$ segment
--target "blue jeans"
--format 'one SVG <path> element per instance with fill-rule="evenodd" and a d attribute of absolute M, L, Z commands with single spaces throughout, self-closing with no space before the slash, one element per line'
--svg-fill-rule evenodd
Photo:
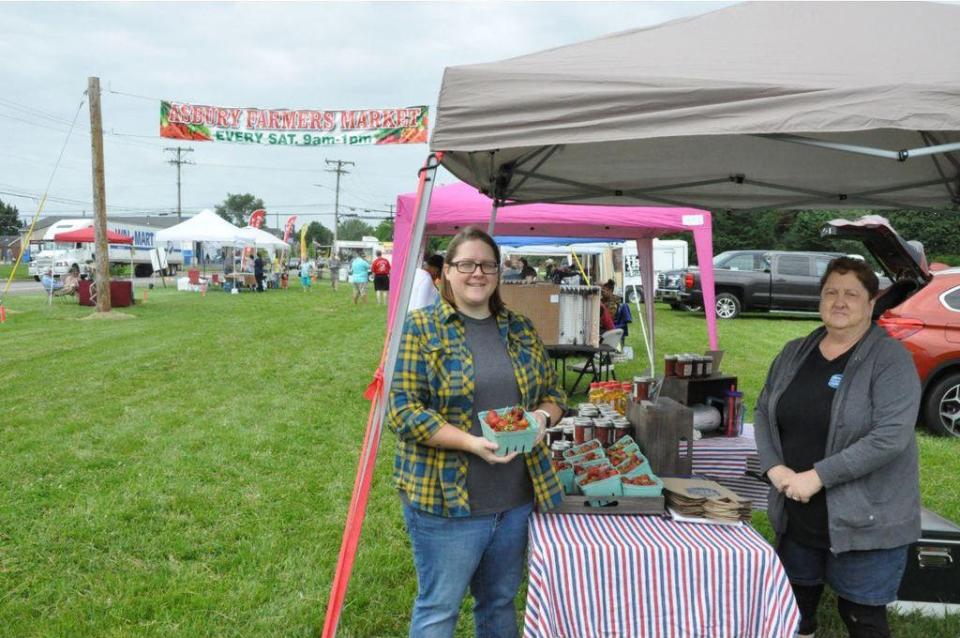
<path fill-rule="evenodd" d="M 403 508 L 405 522 L 412 545 L 418 580 L 418 590 L 411 621 L 409 638 L 448 638 L 454 635 L 461 603 L 469 586 L 475 601 L 473 608 L 476 638 L 515 638 L 519 636 L 514 601 L 520 585 L 526 561 L 528 519 L 533 507 L 532 502 L 501 513 L 467 517 L 449 517 L 435 516 L 404 503 Z"/>
<path fill-rule="evenodd" d="M 894 602 L 906 566 L 908 545 L 895 548 L 861 551 L 852 551 L 834 554 L 827 549 L 813 548 L 793 541 L 784 535 L 779 542 L 777 551 L 791 584 L 803 586 L 819 585 L 826 581 L 841 598 L 866 606 L 881 606 Z"/>

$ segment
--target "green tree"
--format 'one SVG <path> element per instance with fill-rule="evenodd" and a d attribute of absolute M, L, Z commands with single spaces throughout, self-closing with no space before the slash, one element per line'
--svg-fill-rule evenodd
<path fill-rule="evenodd" d="M 266 208 L 262 200 L 249 193 L 243 194 L 229 194 L 222 204 L 216 206 L 215 211 L 218 215 L 230 222 L 238 226 L 243 226 L 247 224 L 251 213 L 256 210 Z"/>
<path fill-rule="evenodd" d="M 332 245 L 333 235 L 332 231 L 318 222 L 311 222 L 308 226 L 306 232 L 306 237 L 308 245 L 321 245 L 328 246 Z"/>
<path fill-rule="evenodd" d="M 384 220 L 374 229 L 373 234 L 375 236 L 382 242 L 388 242 L 393 240 L 394 224 L 391 220 Z"/>
<path fill-rule="evenodd" d="M 18 209 L 11 204 L 7 204 L 0 200 L 0 236 L 5 235 L 14 235 L 18 234 L 23 225 L 18 218 Z"/>
<path fill-rule="evenodd" d="M 356 241 L 361 240 L 363 236 L 373 234 L 374 230 L 370 225 L 358 219 L 349 219 L 344 222 L 341 222 L 338 229 L 338 240 L 349 241 Z"/>

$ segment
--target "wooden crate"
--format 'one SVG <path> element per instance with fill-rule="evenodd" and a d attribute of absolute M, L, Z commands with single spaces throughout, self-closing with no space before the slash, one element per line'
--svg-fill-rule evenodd
<path fill-rule="evenodd" d="M 707 397 L 715 397 L 723 400 L 726 392 L 733 386 L 735 390 L 738 382 L 736 376 L 715 374 L 707 377 L 683 379 L 673 376 L 664 378 L 660 391 L 660 397 L 668 397 L 684 405 L 690 406 L 695 404 L 706 403 Z"/>
<path fill-rule="evenodd" d="M 634 426 L 636 441 L 643 453 L 648 459 L 655 474 L 659 476 L 688 476 L 692 473 L 693 411 L 671 398 L 660 395 L 656 403 L 648 402 L 628 403 L 627 417 Z"/>

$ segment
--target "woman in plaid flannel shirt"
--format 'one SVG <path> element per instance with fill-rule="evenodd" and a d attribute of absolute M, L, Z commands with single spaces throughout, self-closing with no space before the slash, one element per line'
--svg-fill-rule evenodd
<path fill-rule="evenodd" d="M 562 488 L 552 468 L 543 432 L 562 417 L 565 397 L 554 370 L 530 320 L 505 308 L 499 294 L 500 251 L 493 239 L 479 228 L 466 228 L 450 242 L 442 273 L 440 301 L 410 313 L 405 324 L 389 399 L 388 426 L 398 434 L 393 480 L 399 491 L 418 576 L 418 593 L 411 620 L 410 635 L 419 638 L 452 637 L 462 601 L 468 587 L 475 599 L 474 618 L 477 634 L 486 638 L 513 638 L 519 634 L 514 603 L 526 562 L 527 520 L 533 508 L 549 509 L 562 499 Z M 477 412 L 519 404 L 534 413 L 540 437 L 531 453 L 496 456 L 497 444 L 482 437 Z"/>

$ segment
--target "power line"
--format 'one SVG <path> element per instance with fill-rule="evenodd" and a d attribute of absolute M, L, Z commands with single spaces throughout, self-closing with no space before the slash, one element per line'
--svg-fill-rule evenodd
<path fill-rule="evenodd" d="M 327 169 L 327 172 L 332 172 L 336 173 L 336 182 L 335 201 L 333 231 L 333 250 L 337 251 L 337 246 L 339 219 L 339 209 L 340 181 L 341 175 L 350 173 L 342 168 L 345 165 L 356 166 L 353 162 L 341 160 L 325 160 L 326 164 L 331 165 L 336 165 L 336 169 Z"/>
<path fill-rule="evenodd" d="M 176 160 L 169 160 L 168 163 L 177 167 L 177 212 L 178 220 L 182 220 L 181 203 L 181 166 L 185 164 L 194 164 L 192 162 L 182 159 L 182 153 L 195 151 L 191 148 L 181 147 L 166 147 L 164 151 L 176 152 Z"/>

